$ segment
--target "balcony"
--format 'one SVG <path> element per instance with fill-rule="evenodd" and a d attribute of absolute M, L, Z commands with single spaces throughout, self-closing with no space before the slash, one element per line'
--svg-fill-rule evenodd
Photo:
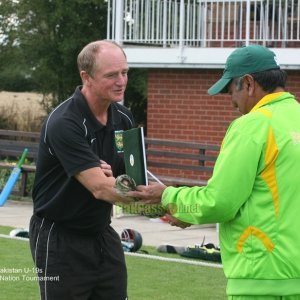
<path fill-rule="evenodd" d="M 128 61 L 131 67 L 204 68 L 223 68 L 227 57 L 235 47 L 252 44 L 261 44 L 271 48 L 277 54 L 280 64 L 287 69 L 300 69 L 300 1 L 295 0 L 166 0 L 108 0 L 108 11 L 107 38 L 116 41 L 122 45 L 128 57 Z"/>

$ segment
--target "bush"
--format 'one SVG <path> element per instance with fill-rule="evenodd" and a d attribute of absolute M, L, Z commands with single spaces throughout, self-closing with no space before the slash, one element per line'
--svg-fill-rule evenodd
<path fill-rule="evenodd" d="M 11 173 L 11 170 L 9 169 L 2 169 L 1 167 L 0 172 L 0 189 L 2 190 L 4 187 Z"/>
<path fill-rule="evenodd" d="M 13 168 L 17 163 L 17 161 L 14 161 L 6 159 L 5 160 L 1 160 L 1 162 L 3 162 L 11 164 L 11 169 L 0 168 L 0 189 L 1 191 L 4 187 L 8 179 L 11 174 Z M 31 194 L 32 193 L 34 181 L 35 173 L 28 173 L 27 180 L 27 184 L 26 188 L 27 192 Z M 20 177 L 19 179 L 14 187 L 13 191 L 18 192 L 16 191 L 20 191 L 21 187 L 21 182 Z M 24 164 L 29 165 L 33 165 L 35 164 L 29 161 L 30 160 L 25 159 Z"/>

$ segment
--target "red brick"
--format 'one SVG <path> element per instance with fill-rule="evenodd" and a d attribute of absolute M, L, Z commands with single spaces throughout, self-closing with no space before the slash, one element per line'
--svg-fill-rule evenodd
<path fill-rule="evenodd" d="M 147 122 L 147 136 L 150 137 L 177 140 L 185 140 L 203 143 L 220 144 L 230 123 L 241 115 L 232 105 L 230 96 L 226 95 L 210 96 L 207 93 L 207 89 L 220 78 L 223 70 L 217 70 L 199 69 L 195 70 L 185 69 L 151 69 L 148 73 L 148 99 Z M 300 70 L 287 70 L 288 76 L 287 90 L 293 94 L 300 100 Z M 193 178 L 199 178 L 197 174 L 190 174 L 184 170 L 179 176 Z M 200 178 L 205 179 L 209 178 L 210 174 L 203 174 Z M 174 170 L 164 170 L 174 176 Z M 160 171 L 156 174 L 167 174 Z"/>

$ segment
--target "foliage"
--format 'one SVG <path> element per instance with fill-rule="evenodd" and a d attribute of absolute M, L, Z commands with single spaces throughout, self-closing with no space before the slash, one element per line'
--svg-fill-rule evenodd
<path fill-rule="evenodd" d="M 48 113 L 55 106 L 73 94 L 74 88 L 82 83 L 77 70 L 76 57 L 83 46 L 92 40 L 106 39 L 107 13 L 107 1 L 103 0 L 14 0 L 1 0 L 0 8 L 0 89 L 17 91 L 34 90 L 43 94 L 43 104 Z M 137 124 L 145 123 L 146 117 L 146 78 L 145 71 L 136 69 L 130 71 L 132 79 L 128 86 L 126 103 L 133 111 Z"/>
<path fill-rule="evenodd" d="M 24 91 L 35 90 L 36 86 L 31 79 L 29 72 L 27 72 L 27 67 L 22 53 L 20 47 L 0 47 L 0 90 L 20 92 L 18 91 Z"/>
<path fill-rule="evenodd" d="M 11 173 L 11 170 L 9 169 L 0 168 L 0 189 L 3 189 Z"/>
<path fill-rule="evenodd" d="M 17 32 L 18 28 L 17 23 L 17 15 L 15 9 L 15 1 L 4 0 L 0 2 L 0 12 L 1 10 L 0 19 L 0 89 L 5 90 L 18 91 L 31 90 L 35 89 L 34 84 L 30 77 L 30 72 L 29 72 L 24 53 L 19 45 L 17 38 Z"/>
<path fill-rule="evenodd" d="M 11 169 L 1 168 L 0 169 L 0 189 L 3 189 L 8 179 L 11 174 L 13 168 L 17 163 L 19 161 L 13 161 L 6 159 L 5 160 L 1 160 L 1 162 L 3 162 L 11 164 Z M 26 188 L 27 186 L 27 190 L 30 194 L 32 192 L 33 188 L 35 173 L 29 173 L 27 177 L 27 183 Z M 21 187 L 21 179 L 19 178 L 15 186 L 14 187 L 13 191 L 19 191 Z M 24 162 L 24 164 L 29 165 L 33 165 L 35 164 L 31 162 L 26 158 Z M 11 195 L 10 198 L 12 197 Z"/>
<path fill-rule="evenodd" d="M 24 0 L 16 1 L 6 0 L 1 2 L 7 8 L 6 12 L 11 15 L 9 3 L 14 7 L 14 11 L 18 20 L 13 29 L 7 31 L 6 49 L 19 48 L 24 55 L 24 63 L 27 67 L 28 76 L 31 77 L 38 91 L 41 91 L 45 97 L 45 105 L 50 109 L 59 102 L 65 99 L 72 94 L 75 86 L 81 83 L 77 70 L 76 59 L 78 53 L 84 45 L 92 40 L 101 39 L 105 38 L 106 30 L 106 5 L 105 1 L 93 0 L 62 0 L 58 1 L 46 0 L 42 1 L 38 0 Z M 46 101 L 50 99 L 50 103 Z"/>
<path fill-rule="evenodd" d="M 134 70 L 129 70 L 128 76 L 129 80 L 128 81 L 128 85 L 125 94 L 125 105 L 130 108 L 133 114 L 136 124 L 146 127 L 147 95 L 147 70 L 143 69 L 136 69 Z"/>

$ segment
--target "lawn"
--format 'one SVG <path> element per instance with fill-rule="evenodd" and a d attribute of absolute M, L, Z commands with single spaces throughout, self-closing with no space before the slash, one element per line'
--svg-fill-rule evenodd
<path fill-rule="evenodd" d="M 209 300 L 226 299 L 225 291 L 226 281 L 222 269 L 202 266 L 148 259 L 142 257 L 126 256 L 128 271 L 128 292 L 130 300 L 189 300 Z M 24 241 L 0 238 L 0 300 L 34 300 L 39 299 L 37 282 L 35 280 L 34 270 L 28 242 Z M 8 227 L 0 227 L 0 233 L 6 234 L 12 229 Z M 143 248 L 153 255 L 158 255 L 155 251 L 154 247 Z M 172 255 L 173 259 L 176 256 Z"/>

